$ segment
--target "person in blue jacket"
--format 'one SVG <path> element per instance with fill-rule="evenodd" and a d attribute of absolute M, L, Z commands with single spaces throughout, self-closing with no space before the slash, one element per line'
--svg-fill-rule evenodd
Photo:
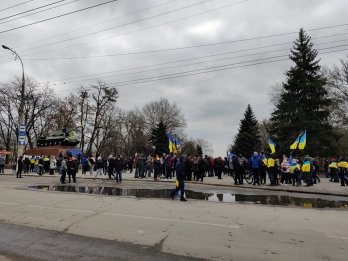
<path fill-rule="evenodd" d="M 260 169 L 262 165 L 261 159 L 260 158 L 257 152 L 254 152 L 253 156 L 250 159 L 250 166 L 252 170 L 253 174 L 253 176 L 254 180 L 253 185 L 257 185 L 256 184 L 260 185 Z"/>

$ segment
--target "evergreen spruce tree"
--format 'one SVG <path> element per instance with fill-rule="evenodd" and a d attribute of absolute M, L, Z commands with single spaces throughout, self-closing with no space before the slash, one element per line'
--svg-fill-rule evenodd
<path fill-rule="evenodd" d="M 280 153 L 289 153 L 289 148 L 301 131 L 307 130 L 307 144 L 304 152 L 314 156 L 327 154 L 330 150 L 330 142 L 332 138 L 332 129 L 328 122 L 330 101 L 327 90 L 325 88 L 326 80 L 323 76 L 320 71 L 319 59 L 316 58 L 318 53 L 313 47 L 313 43 L 311 43 L 311 39 L 301 28 L 298 39 L 294 43 L 293 48 L 289 57 L 294 64 L 286 74 L 287 80 L 282 85 L 281 93 L 275 105 L 275 109 L 271 116 L 271 121 L 270 132 L 278 141 Z"/>
<path fill-rule="evenodd" d="M 259 127 L 258 128 L 258 123 L 250 105 L 248 105 L 244 114 L 244 118 L 241 120 L 238 133 L 236 136 L 234 144 L 231 148 L 231 151 L 239 155 L 242 155 L 247 158 L 252 156 L 254 151 L 259 151 L 261 147 Z"/>
<path fill-rule="evenodd" d="M 169 141 L 167 135 L 166 128 L 163 122 L 161 120 L 154 129 L 153 127 L 150 132 L 150 136 L 149 140 L 154 147 L 155 145 L 155 153 L 161 155 L 164 153 L 166 153 L 166 155 L 169 151 Z"/>

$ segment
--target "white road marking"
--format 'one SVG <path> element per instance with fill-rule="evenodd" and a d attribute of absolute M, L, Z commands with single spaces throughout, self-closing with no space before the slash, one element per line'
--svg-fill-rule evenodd
<path fill-rule="evenodd" d="M 327 235 L 328 238 L 334 238 L 341 239 L 348 240 L 348 237 L 343 237 L 335 236 L 331 236 Z"/>
<path fill-rule="evenodd" d="M 103 213 L 101 214 L 108 215 L 116 216 L 129 217 L 143 219 L 155 220 L 164 221 L 175 222 L 180 223 L 188 223 L 192 224 L 205 225 L 222 227 L 226 227 L 239 229 L 239 226 L 230 225 L 218 224 L 212 223 L 208 223 L 193 221 L 184 220 L 174 219 L 161 218 L 144 216 L 131 215 L 114 213 Z"/>
<path fill-rule="evenodd" d="M 11 205 L 20 205 L 22 204 L 16 203 L 2 202 L 0 202 L 0 204 Z"/>
<path fill-rule="evenodd" d="M 106 213 L 101 213 L 99 214 L 115 216 L 128 217 L 142 219 L 154 220 L 181 223 L 187 223 L 199 225 L 206 225 L 210 226 L 223 227 L 239 229 L 240 228 L 239 226 L 210 223 L 201 222 L 195 221 L 183 220 L 175 219 L 171 219 L 155 217 L 144 216 L 132 215 L 116 213 L 112 213 L 104 212 Z M 46 209 L 58 210 L 65 211 L 69 211 L 83 213 L 89 213 L 94 214 L 98 213 L 96 211 L 82 210 L 77 209 L 63 208 L 44 206 L 39 205 L 25 204 L 6 202 L 0 202 L 0 204 L 9 205 L 15 205 L 25 207 L 39 208 Z"/>

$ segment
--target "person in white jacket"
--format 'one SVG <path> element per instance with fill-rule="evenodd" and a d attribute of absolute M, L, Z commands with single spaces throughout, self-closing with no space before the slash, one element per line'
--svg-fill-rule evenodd
<path fill-rule="evenodd" d="M 283 160 L 281 164 L 281 184 L 284 184 L 285 181 L 285 185 L 291 183 L 290 169 L 290 165 L 287 157 L 284 154 L 283 159 Z"/>
<path fill-rule="evenodd" d="M 54 158 L 56 157 L 52 155 L 50 158 L 49 173 L 51 175 L 53 175 L 55 172 L 55 170 L 57 166 L 57 160 Z"/>

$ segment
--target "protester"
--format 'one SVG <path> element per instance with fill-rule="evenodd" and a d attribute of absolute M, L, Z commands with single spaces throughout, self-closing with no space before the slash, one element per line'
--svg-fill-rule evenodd
<path fill-rule="evenodd" d="M 154 180 L 157 181 L 160 175 L 162 167 L 161 161 L 159 155 L 156 155 L 153 161 L 153 166 L 154 176 Z"/>
<path fill-rule="evenodd" d="M 115 166 L 115 160 L 113 156 L 114 155 L 109 155 L 108 160 L 107 167 L 108 165 L 108 176 L 110 180 L 112 176 L 113 177 L 115 178 L 114 172 Z"/>
<path fill-rule="evenodd" d="M 222 173 L 224 165 L 224 163 L 221 157 L 218 157 L 215 162 L 214 164 L 215 166 L 215 170 L 218 177 L 218 179 L 222 179 Z"/>
<path fill-rule="evenodd" d="M 243 182 L 241 178 L 241 167 L 239 159 L 237 155 L 233 155 L 232 159 L 232 168 L 230 167 L 234 173 L 234 183 L 235 185 L 239 185 L 243 184 Z"/>
<path fill-rule="evenodd" d="M 328 167 L 329 168 L 330 182 L 335 182 L 335 183 L 339 182 L 338 170 L 338 166 L 336 160 L 334 159 L 332 159 Z"/>
<path fill-rule="evenodd" d="M 301 185 L 301 181 L 300 172 L 301 171 L 300 166 L 298 163 L 297 159 L 292 159 L 289 169 L 292 181 L 292 185 L 294 186 L 296 185 L 297 187 Z"/>
<path fill-rule="evenodd" d="M 267 164 L 267 158 L 263 151 L 260 157 L 261 161 L 260 172 L 260 183 L 262 184 L 266 184 Z"/>
<path fill-rule="evenodd" d="M 179 195 L 181 196 L 180 201 L 186 201 L 188 200 L 184 197 L 185 181 L 185 167 L 184 163 L 185 157 L 183 156 L 181 156 L 176 166 L 176 176 L 177 180 L 176 185 L 176 189 L 170 193 L 170 197 L 174 200 L 176 193 L 180 191 L 181 194 Z"/>
<path fill-rule="evenodd" d="M 254 153 L 250 160 L 250 165 L 252 169 L 254 180 L 253 185 L 260 185 L 260 169 L 262 162 L 261 164 L 261 159 L 259 157 L 257 152 L 254 152 Z"/>
<path fill-rule="evenodd" d="M 0 155 L 0 174 L 3 174 L 4 173 L 5 161 L 5 156 L 4 155 Z"/>
<path fill-rule="evenodd" d="M 22 178 L 22 173 L 24 165 L 23 159 L 23 155 L 22 157 L 21 155 L 17 161 L 17 171 L 16 178 Z"/>
<path fill-rule="evenodd" d="M 274 159 L 274 154 L 272 154 L 268 157 L 267 162 L 267 170 L 269 177 L 270 181 L 270 185 L 272 186 L 276 186 L 277 184 L 277 169 L 278 169 L 275 158 Z"/>
<path fill-rule="evenodd" d="M 76 174 L 78 170 L 78 164 L 76 159 L 71 156 L 73 155 L 69 154 L 67 160 L 67 166 L 68 182 L 71 183 L 71 179 L 72 177 L 73 183 L 76 183 Z"/>
<path fill-rule="evenodd" d="M 57 160 L 56 162 L 55 156 L 51 156 L 50 159 L 49 174 L 52 175 L 53 175 L 57 166 Z"/>
<path fill-rule="evenodd" d="M 284 154 L 283 159 L 283 160 L 281 164 L 281 179 L 280 183 L 284 185 L 285 182 L 285 185 L 290 184 L 290 178 L 291 180 L 290 173 L 290 165 L 287 157 Z"/>
<path fill-rule="evenodd" d="M 100 155 L 97 159 L 95 166 L 96 166 L 96 174 L 94 178 L 95 179 L 99 176 L 97 175 L 101 175 L 103 174 L 104 164 L 103 160 L 101 156 Z"/>
<path fill-rule="evenodd" d="M 153 172 L 153 160 L 151 156 L 152 155 L 148 155 L 146 162 L 146 167 L 147 177 L 151 177 L 151 173 Z"/>
<path fill-rule="evenodd" d="M 312 169 L 312 165 L 311 158 L 307 155 L 304 160 L 303 164 L 302 165 L 302 174 L 307 187 L 312 186 L 313 186 L 313 180 L 311 175 Z"/>
<path fill-rule="evenodd" d="M 122 175 L 123 165 L 123 161 L 120 155 L 119 154 L 115 160 L 114 164 L 115 168 L 115 172 L 116 176 L 115 175 L 116 182 L 122 182 Z"/>
<path fill-rule="evenodd" d="M 341 182 L 341 186 L 348 186 L 348 181 L 347 177 L 348 171 L 348 164 L 346 160 L 342 157 L 337 165 L 338 167 L 339 178 Z"/>
<path fill-rule="evenodd" d="M 65 184 L 65 180 L 67 172 L 68 167 L 67 164 L 67 157 L 65 157 L 67 156 L 63 157 L 61 164 L 60 171 L 61 172 L 60 181 L 63 184 Z"/>

